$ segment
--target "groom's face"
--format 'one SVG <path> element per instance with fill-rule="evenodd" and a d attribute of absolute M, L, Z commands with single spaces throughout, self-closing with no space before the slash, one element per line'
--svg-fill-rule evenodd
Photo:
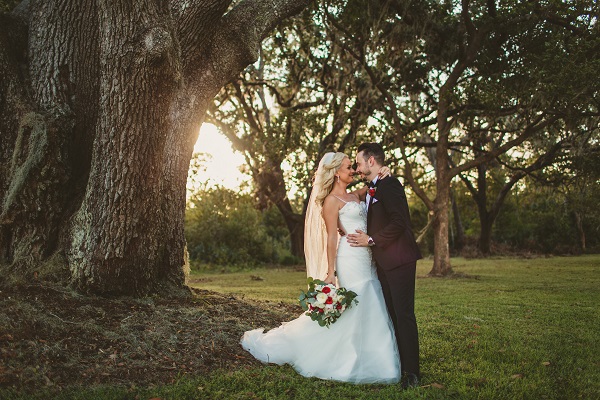
<path fill-rule="evenodd" d="M 371 172 L 368 161 L 364 159 L 364 156 L 362 151 L 357 154 L 356 159 L 355 167 L 356 173 L 360 174 L 362 178 L 367 178 L 370 176 Z"/>

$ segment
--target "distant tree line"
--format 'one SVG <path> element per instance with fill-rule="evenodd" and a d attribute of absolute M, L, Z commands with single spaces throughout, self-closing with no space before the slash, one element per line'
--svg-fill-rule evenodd
<path fill-rule="evenodd" d="M 243 194 L 221 187 L 214 187 L 191 196 L 186 214 L 186 226 L 185 233 L 192 268 L 202 267 L 204 269 L 216 268 L 220 270 L 224 266 L 250 267 L 263 264 L 273 264 L 284 265 L 298 264 L 303 261 L 292 256 L 289 247 L 289 234 L 280 212 L 274 206 L 263 210 L 256 209 L 254 196 L 247 194 Z"/>
<path fill-rule="evenodd" d="M 521 190 L 510 192 L 494 224 L 489 253 L 483 255 L 478 246 L 480 227 L 477 211 L 464 186 L 454 194 L 462 226 L 459 230 L 452 213 L 449 238 L 449 248 L 453 256 L 478 257 L 489 255 L 526 256 L 546 254 L 553 255 L 574 255 L 600 252 L 600 211 L 596 205 L 600 194 L 598 185 L 576 194 L 559 191 L 554 187 L 540 185 L 534 182 L 528 182 Z M 279 211 L 273 205 L 262 210 L 257 208 L 254 196 L 247 194 L 240 194 L 229 189 L 217 187 L 207 190 L 191 201 L 186 214 L 186 236 L 192 268 L 200 268 L 206 270 L 221 270 L 224 266 L 249 267 L 260 265 L 301 265 L 303 260 L 291 254 L 289 232 Z M 416 197 L 412 195 L 410 205 L 413 222 L 419 228 L 428 223 L 428 211 Z M 425 256 L 431 256 L 434 252 L 432 231 L 428 230 L 421 238 L 420 246 Z"/>
<path fill-rule="evenodd" d="M 460 2 L 333 0 L 318 3 L 282 25 L 264 42 L 259 59 L 219 93 L 206 119 L 217 126 L 245 156 L 254 187 L 255 206 L 261 213 L 273 206 L 279 210 L 287 228 L 291 253 L 302 258 L 303 216 L 316 163 L 326 151 L 343 151 L 352 156 L 358 142 L 379 141 L 386 147 L 390 165 L 402 179 L 411 195 L 415 228 L 425 251 L 434 256 L 433 276 L 451 273 L 450 255 L 462 253 L 485 255 L 512 250 L 577 253 L 595 248 L 597 212 L 594 206 L 599 184 L 597 170 L 600 144 L 599 83 L 595 71 L 600 70 L 600 28 L 598 24 L 598 6 L 595 1 L 557 2 Z M 299 199 L 289 197 L 291 184 L 301 189 Z M 294 166 L 291 173 L 284 172 L 284 163 Z"/>

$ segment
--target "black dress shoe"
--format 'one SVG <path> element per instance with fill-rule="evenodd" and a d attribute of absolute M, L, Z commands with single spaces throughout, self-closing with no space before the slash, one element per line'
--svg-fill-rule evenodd
<path fill-rule="evenodd" d="M 403 389 L 413 388 L 419 386 L 419 379 L 416 374 L 410 373 L 405 373 L 402 377 L 401 381 L 401 385 Z"/>

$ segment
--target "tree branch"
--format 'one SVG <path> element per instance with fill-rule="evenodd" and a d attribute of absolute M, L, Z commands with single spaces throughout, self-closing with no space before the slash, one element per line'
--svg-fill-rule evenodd
<path fill-rule="evenodd" d="M 534 13 L 539 17 L 554 25 L 562 27 L 570 31 L 576 35 L 582 37 L 586 35 L 587 31 L 578 27 L 573 25 L 571 22 L 564 18 L 560 17 L 556 15 L 552 15 L 549 11 L 541 8 L 539 4 L 536 4 L 534 8 Z"/>
<path fill-rule="evenodd" d="M 325 104 L 326 98 L 324 97 L 320 99 L 314 101 L 304 102 L 300 102 L 296 104 L 291 104 L 294 99 L 294 95 L 287 99 L 284 99 L 282 94 L 279 91 L 277 87 L 266 81 L 246 81 L 245 79 L 244 84 L 248 86 L 264 86 L 268 88 L 274 94 L 278 104 L 283 108 L 288 108 L 294 111 L 313 107 Z"/>
<path fill-rule="evenodd" d="M 255 117 L 255 111 L 248 103 L 244 95 L 238 82 L 232 82 L 236 92 L 236 95 L 241 104 L 246 115 L 246 118 L 251 129 L 258 133 L 264 131 L 260 125 L 260 121 Z"/>
<path fill-rule="evenodd" d="M 449 172 L 449 178 L 453 177 L 460 173 L 476 167 L 476 166 L 489 161 L 504 153 L 508 150 L 522 143 L 535 134 L 558 120 L 558 115 L 544 120 L 545 115 L 542 114 L 532 123 L 527 126 L 522 134 L 482 156 L 476 158 L 466 163 L 453 168 Z"/>
<path fill-rule="evenodd" d="M 285 19 L 299 13 L 309 4 L 310 0 L 244 0 L 234 7 L 224 18 L 218 34 L 229 36 L 234 35 L 237 39 L 240 61 L 246 65 L 256 60 L 262 40 L 281 22 Z"/>
<path fill-rule="evenodd" d="M 262 40 L 266 37 L 277 24 L 301 11 L 308 5 L 310 0 L 243 0 L 231 9 L 227 14 L 223 15 L 215 29 L 208 38 L 196 38 L 196 42 L 189 48 L 190 53 L 195 53 L 187 64 L 186 75 L 192 79 L 191 86 L 205 89 L 199 92 L 205 98 L 199 99 L 206 101 L 214 96 L 220 88 L 233 79 L 247 66 L 255 61 L 258 57 Z M 224 3 L 216 3 L 222 7 Z M 206 47 L 206 39 L 210 41 Z"/>

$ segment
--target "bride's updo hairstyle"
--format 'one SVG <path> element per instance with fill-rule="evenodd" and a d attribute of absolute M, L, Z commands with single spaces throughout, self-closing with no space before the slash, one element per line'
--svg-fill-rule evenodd
<path fill-rule="evenodd" d="M 341 166 L 344 159 L 348 156 L 341 152 L 329 152 L 324 155 L 319 164 L 314 180 L 315 184 L 312 190 L 320 190 L 316 193 L 315 200 L 317 204 L 322 205 L 324 200 L 331 191 L 334 183 L 336 173 Z"/>

